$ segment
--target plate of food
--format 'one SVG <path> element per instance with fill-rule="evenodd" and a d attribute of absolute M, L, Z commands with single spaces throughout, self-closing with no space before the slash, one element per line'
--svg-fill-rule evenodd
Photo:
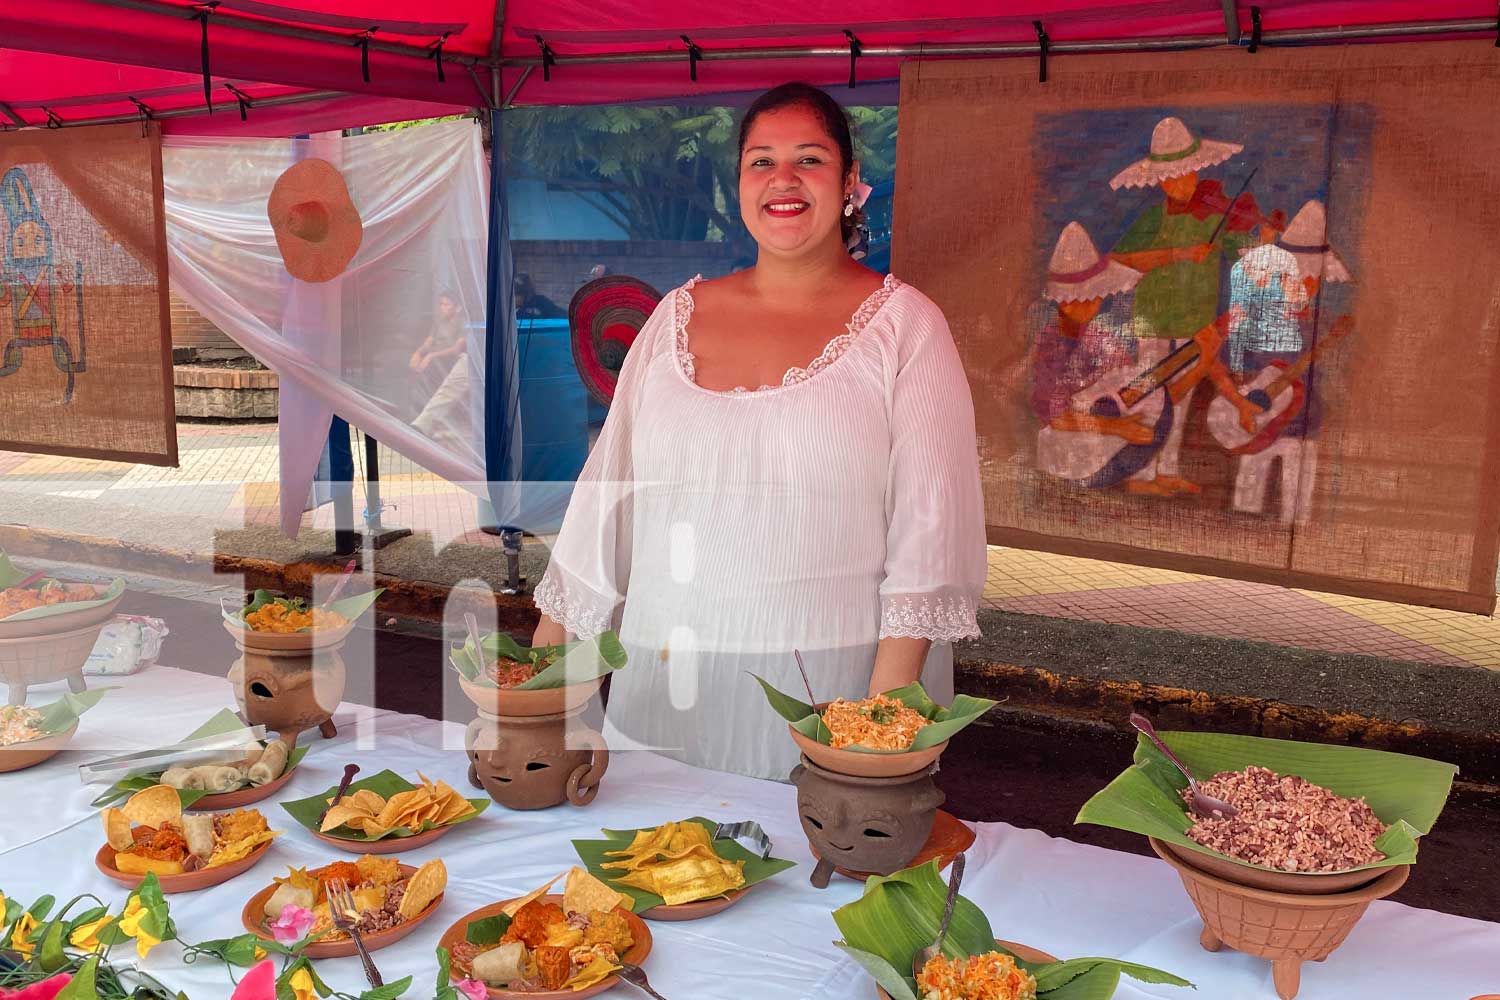
<path fill-rule="evenodd" d="M 719 824 L 700 816 L 651 828 L 635 830 L 604 830 L 605 840 L 575 840 L 573 844 L 589 873 L 628 898 L 631 910 L 647 920 L 692 920 L 718 913 L 739 900 L 750 887 L 794 866 L 795 862 L 774 858 L 763 858 L 732 839 L 713 839 Z"/>
<path fill-rule="evenodd" d="M 936 704 L 918 683 L 859 700 L 838 699 L 813 706 L 776 689 L 765 680 L 757 677 L 772 708 L 788 721 L 791 736 L 803 753 L 818 766 L 843 774 L 865 777 L 893 777 L 915 773 L 929 767 L 942 754 L 950 738 L 994 706 L 996 701 L 959 694 L 948 708 Z"/>
<path fill-rule="evenodd" d="M 441 859 L 432 859 L 418 868 L 390 858 L 366 854 L 355 861 L 337 861 L 312 870 L 293 868 L 250 898 L 242 912 L 242 924 L 252 933 L 266 940 L 275 940 L 274 922 L 295 925 L 300 919 L 302 935 L 316 937 L 302 952 L 311 959 L 350 957 L 359 953 L 351 935 L 335 928 L 328 897 L 328 885 L 342 880 L 349 888 L 355 904 L 359 932 L 367 950 L 372 951 L 399 942 L 432 916 L 443 900 L 447 882 L 447 870 Z"/>
<path fill-rule="evenodd" d="M 135 889 L 149 872 L 157 875 L 164 893 L 190 892 L 217 885 L 243 873 L 262 859 L 279 832 L 270 830 L 263 815 L 252 809 L 216 814 L 184 815 L 176 788 L 160 785 L 137 792 L 120 808 L 108 807 L 101 812 L 107 841 L 96 854 L 96 866 L 107 877 Z"/>
<path fill-rule="evenodd" d="M 484 983 L 491 999 L 522 998 L 529 1000 L 584 1000 L 615 987 L 623 963 L 639 967 L 651 951 L 652 937 L 646 925 L 629 907 L 629 899 L 576 866 L 568 873 L 562 894 L 548 894 L 561 875 L 523 897 L 497 902 L 468 914 L 446 930 L 439 944 L 450 954 L 450 974 L 454 982 L 472 978 Z"/>
<path fill-rule="evenodd" d="M 92 803 L 96 806 L 105 806 L 144 789 L 163 784 L 177 788 L 185 809 L 214 811 L 239 808 L 269 798 L 290 781 L 297 767 L 309 751 L 307 746 L 288 747 L 282 739 L 260 741 L 251 739 L 239 746 L 225 750 L 214 759 L 183 767 L 170 767 L 117 781 Z M 242 730 L 246 725 L 234 711 L 223 709 L 185 737 L 184 743 Z"/>
<path fill-rule="evenodd" d="M 76 732 L 81 714 L 96 704 L 109 689 L 98 689 L 78 694 L 68 693 L 58 700 L 39 707 L 0 705 L 0 773 L 18 771 L 44 762 L 63 750 Z"/>
<path fill-rule="evenodd" d="M 915 969 L 917 954 L 936 940 L 949 888 L 933 862 L 867 883 L 861 898 L 832 912 L 843 939 L 834 943 L 872 976 L 878 995 L 893 1000 L 912 1000 L 932 996 L 953 1000 L 1040 1000 L 1071 997 L 1110 1000 L 1122 975 L 1154 985 L 1193 988 L 1190 982 L 1162 970 L 1107 958 L 1082 958 L 1060 961 L 1040 950 L 999 940 L 982 910 L 965 896 L 958 894 L 942 953 Z"/>
<path fill-rule="evenodd" d="M 14 565 L 4 553 L 0 553 L 0 639 L 22 638 L 56 634 L 97 624 L 101 625 L 111 617 L 125 589 L 124 579 L 115 579 L 106 587 L 57 579 L 38 572 L 28 575 Z"/>
<path fill-rule="evenodd" d="M 436 840 L 461 823 L 475 818 L 492 804 L 490 799 L 465 799 L 443 781 L 434 782 L 419 773 L 420 785 L 414 785 L 391 770 L 386 770 L 349 784 L 343 797 L 334 804 L 335 786 L 317 796 L 282 803 L 282 808 L 320 840 L 352 853 L 383 854 L 415 849 Z"/>
<path fill-rule="evenodd" d="M 558 645 L 525 648 L 501 631 L 480 638 L 477 652 L 473 635 L 463 645 L 450 650 L 450 663 L 459 674 L 461 690 L 480 710 L 496 716 L 527 717 L 565 713 L 584 705 L 599 690 L 606 675 L 627 665 L 625 651 L 615 632 L 605 632 L 594 638 Z"/>
<path fill-rule="evenodd" d="M 1449 764 L 1403 754 L 1352 747 L 1200 732 L 1163 732 L 1158 735 L 1193 774 L 1204 793 L 1229 802 L 1239 812 L 1231 819 L 1198 817 L 1187 808 L 1187 779 L 1143 733 L 1138 740 L 1133 764 L 1081 807 L 1076 822 L 1114 827 L 1152 837 L 1182 863 L 1229 881 L 1275 892 L 1313 894 L 1346 891 L 1375 880 L 1392 867 L 1416 862 L 1419 838 L 1430 831 L 1446 802 L 1457 768 Z"/>

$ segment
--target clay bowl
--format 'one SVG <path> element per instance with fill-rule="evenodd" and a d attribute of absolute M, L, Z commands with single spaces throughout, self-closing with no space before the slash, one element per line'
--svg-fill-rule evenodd
<path fill-rule="evenodd" d="M 190 811 L 223 811 L 237 809 L 262 801 L 274 795 L 292 778 L 296 768 L 290 768 L 276 779 L 261 786 L 249 786 L 230 792 L 212 794 L 203 796 L 186 808 Z"/>
<path fill-rule="evenodd" d="M 1305 895 L 1317 895 L 1345 892 L 1373 882 L 1383 874 L 1384 869 L 1369 869 L 1325 874 L 1282 872 L 1244 866 L 1215 855 L 1203 853 L 1160 841 L 1161 848 L 1180 863 L 1226 881 L 1269 891 Z"/>
<path fill-rule="evenodd" d="M 922 771 L 936 761 L 948 745 L 948 740 L 928 749 L 898 753 L 872 753 L 835 749 L 807 737 L 789 725 L 788 731 L 799 749 L 813 762 L 824 769 L 851 776 L 883 778 L 901 776 Z M 820 712 L 828 706 L 826 702 L 815 706 Z"/>
<path fill-rule="evenodd" d="M 965 851 L 975 843 L 977 835 L 974 830 L 951 814 L 939 808 L 935 814 L 933 829 L 922 849 L 902 867 L 908 868 L 921 866 L 934 859 L 938 860 L 940 872 L 948 867 L 956 855 Z M 844 877 L 863 882 L 877 874 L 836 867 L 835 871 Z M 819 858 L 816 849 L 809 846 L 814 857 Z"/>
<path fill-rule="evenodd" d="M 435 827 L 422 833 L 404 837 L 392 836 L 372 841 L 364 841 L 341 838 L 314 831 L 313 835 L 318 839 L 342 851 L 362 856 L 366 854 L 379 855 L 401 853 L 427 846 L 451 830 L 453 824 Z"/>
<path fill-rule="evenodd" d="M 463 692 L 480 711 L 491 716 L 531 717 L 572 713 L 587 704 L 601 688 L 604 678 L 600 677 L 590 681 L 556 688 L 537 690 L 503 689 L 477 684 L 460 675 L 460 686 Z"/>
<path fill-rule="evenodd" d="M 191 892 L 218 885 L 240 875 L 259 862 L 271 848 L 272 840 L 262 844 L 242 859 L 212 868 L 174 875 L 159 875 L 158 879 L 164 894 Z M 133 889 L 139 886 L 144 880 L 144 875 L 129 874 L 119 871 L 114 865 L 115 851 L 107 843 L 101 847 L 96 855 L 96 866 L 104 875 L 121 884 Z"/>
<path fill-rule="evenodd" d="M 1212 953 L 1227 945 L 1240 952 L 1271 960 L 1276 993 L 1284 1000 L 1293 1000 L 1300 986 L 1300 965 L 1305 961 L 1323 961 L 1342 943 L 1373 901 L 1391 895 L 1405 883 L 1411 866 L 1402 865 L 1384 869 L 1376 880 L 1355 890 L 1317 895 L 1272 892 L 1221 879 L 1176 859 L 1158 840 L 1148 838 L 1154 852 L 1177 871 L 1204 924 L 1199 944 Z"/>
<path fill-rule="evenodd" d="M 32 740 L 0 748 L 0 773 L 19 771 L 39 764 L 55 756 L 63 750 L 77 731 L 76 721 L 69 729 Z"/>
<path fill-rule="evenodd" d="M 556 991 L 522 992 L 488 986 L 487 993 L 492 1000 L 583 1000 L 608 991 L 620 982 L 618 975 L 611 975 L 597 983 L 577 991 L 565 989 Z M 621 958 L 625 963 L 640 966 L 651 951 L 652 937 L 649 929 L 639 916 L 623 907 L 617 907 L 615 912 L 623 916 L 630 927 L 634 943 Z M 466 940 L 466 928 L 472 922 L 499 914 L 512 900 L 503 900 L 478 909 L 463 917 L 446 930 L 438 945 L 452 953 L 456 945 Z M 564 897 L 559 894 L 549 894 L 539 897 L 541 901 L 561 905 Z M 452 973 L 452 979 L 455 983 L 464 977 L 455 969 Z"/>
<path fill-rule="evenodd" d="M 749 887 L 730 891 L 725 896 L 673 905 L 660 905 L 646 909 L 639 914 L 642 919 L 671 922 L 695 920 L 714 915 L 730 907 L 746 893 Z"/>
<path fill-rule="evenodd" d="M 440 893 L 424 910 L 415 917 L 387 930 L 361 936 L 367 951 L 373 951 L 399 942 L 429 918 L 443 902 L 444 894 Z M 274 883 L 253 895 L 242 911 L 242 926 L 263 940 L 274 940 L 273 936 L 264 926 L 267 920 L 264 913 L 265 904 L 279 887 Z M 336 941 L 316 941 L 306 947 L 303 952 L 308 958 L 315 959 L 353 957 L 359 953 L 351 937 Z M 413 866 L 401 864 L 403 875 L 409 877 L 418 870 Z"/>
<path fill-rule="evenodd" d="M 103 605 L 40 618 L 16 621 L 0 620 L 0 640 L 46 637 L 53 637 L 60 634 L 97 626 L 101 628 L 113 617 L 116 607 L 123 598 L 123 592 Z"/>
<path fill-rule="evenodd" d="M 1023 961 L 1039 964 L 1048 964 L 1058 962 L 1057 958 L 1045 952 L 1022 944 L 996 939 L 996 944 L 1008 951 Z M 891 1000 L 889 994 L 881 987 L 876 985 L 876 993 L 880 1000 Z"/>

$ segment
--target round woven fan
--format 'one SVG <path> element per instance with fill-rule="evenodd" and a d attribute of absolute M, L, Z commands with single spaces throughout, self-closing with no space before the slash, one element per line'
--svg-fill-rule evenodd
<path fill-rule="evenodd" d="M 661 298 L 661 294 L 649 285 L 635 278 L 621 275 L 609 275 L 588 282 L 574 294 L 568 309 L 575 363 L 583 382 L 595 399 L 607 406 L 612 400 L 619 374 L 630 346 Z"/>

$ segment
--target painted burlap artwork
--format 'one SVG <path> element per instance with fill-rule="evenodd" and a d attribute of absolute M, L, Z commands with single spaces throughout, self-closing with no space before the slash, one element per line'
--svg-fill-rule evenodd
<path fill-rule="evenodd" d="M 1491 112 L 1500 89 L 1500 61 L 1490 43 L 1445 43 L 1052 57 L 1044 84 L 1034 59 L 909 63 L 902 76 L 894 269 L 932 296 L 948 315 L 974 389 L 991 543 L 1487 613 L 1493 611 L 1500 518 L 1500 352 L 1500 143 Z"/>
<path fill-rule="evenodd" d="M 146 127 L 129 125 L 18 131 L 0 134 L 0 401 L 0 449 L 175 466 L 177 459 L 165 249 L 160 137 L 153 122 Z"/>

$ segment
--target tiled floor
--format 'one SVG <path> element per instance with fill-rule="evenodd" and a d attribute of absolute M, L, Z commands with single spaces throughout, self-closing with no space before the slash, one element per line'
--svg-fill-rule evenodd
<path fill-rule="evenodd" d="M 1022 550 L 991 548 L 985 600 L 988 606 L 1013 612 L 1179 630 L 1185 632 L 1445 664 L 1472 664 L 1500 670 L 1500 623 L 1491 618 Z M 180 468 L 170 469 L 0 452 L 0 485 L 5 489 L 99 503 L 102 515 L 120 505 L 213 518 L 227 527 L 278 523 L 276 425 L 208 425 L 184 423 L 179 426 Z M 477 504 L 472 496 L 383 447 L 380 453 L 382 499 L 389 505 L 386 521 L 430 533 L 438 546 L 456 542 L 496 547 L 498 539 L 480 532 Z M 356 441 L 355 517 L 364 507 L 362 444 Z M 303 515 L 303 527 L 332 527 L 331 504 Z"/>

